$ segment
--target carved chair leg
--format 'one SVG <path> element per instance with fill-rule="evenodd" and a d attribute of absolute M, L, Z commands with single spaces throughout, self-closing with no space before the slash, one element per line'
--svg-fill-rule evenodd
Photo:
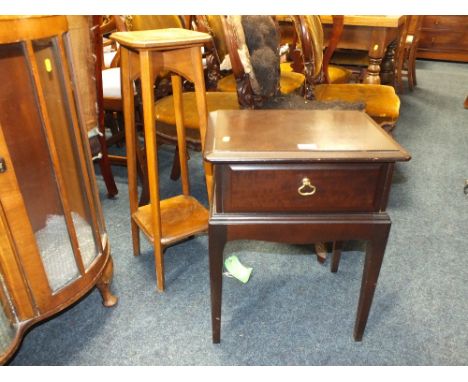
<path fill-rule="evenodd" d="M 102 297 L 104 307 L 111 307 L 117 304 L 118 299 L 110 290 L 110 285 L 112 280 L 113 274 L 113 264 L 112 257 L 109 256 L 109 258 L 101 276 L 96 285 Z"/>
<path fill-rule="evenodd" d="M 149 203 L 149 189 L 147 169 L 147 165 L 146 154 L 144 146 L 140 147 L 137 147 L 136 151 L 137 163 L 137 172 L 141 182 L 141 192 L 139 200 L 139 206 L 145 205 Z"/>
<path fill-rule="evenodd" d="M 326 243 L 320 242 L 314 244 L 315 248 L 316 255 L 317 257 L 317 261 L 321 264 L 323 264 L 325 262 L 327 255 L 327 250 L 325 244 Z"/>
<path fill-rule="evenodd" d="M 407 70 L 408 76 L 408 81 L 409 89 L 412 91 L 416 85 L 416 81 L 415 60 L 415 49 L 412 48 L 410 51 L 408 61 L 408 72 Z"/>
<path fill-rule="evenodd" d="M 179 157 L 179 148 L 177 144 L 175 147 L 174 157 L 171 171 L 170 178 L 175 181 L 179 179 L 181 174 L 181 171 Z"/>
<path fill-rule="evenodd" d="M 102 157 L 99 161 L 99 164 L 104 181 L 106 186 L 108 198 L 113 198 L 118 194 L 118 190 L 116 185 L 112 171 L 107 149 L 107 145 L 106 142 L 105 137 L 99 136 L 99 140 L 101 147 L 101 153 Z"/>

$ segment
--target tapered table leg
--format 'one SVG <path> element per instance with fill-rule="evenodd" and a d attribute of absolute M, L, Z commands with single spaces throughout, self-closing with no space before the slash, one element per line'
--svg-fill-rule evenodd
<path fill-rule="evenodd" d="M 331 272 L 336 273 L 338 269 L 340 260 L 341 258 L 342 244 L 344 244 L 340 241 L 337 241 L 333 242 L 332 256 L 331 263 Z"/>
<path fill-rule="evenodd" d="M 226 226 L 210 225 L 209 228 L 209 262 L 210 276 L 211 298 L 212 330 L 212 337 L 213 343 L 220 343 L 221 312 L 222 296 L 222 279 L 223 257 L 223 252 L 226 242 Z"/>
<path fill-rule="evenodd" d="M 363 336 L 372 302 L 381 266 L 383 259 L 391 224 L 383 224 L 376 228 L 374 237 L 369 241 L 367 246 L 361 288 L 354 330 L 354 339 L 357 341 L 361 341 Z"/>

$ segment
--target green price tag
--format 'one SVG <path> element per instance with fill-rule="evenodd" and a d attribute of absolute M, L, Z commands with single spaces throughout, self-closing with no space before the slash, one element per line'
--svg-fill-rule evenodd
<path fill-rule="evenodd" d="M 240 262 L 237 256 L 234 255 L 227 258 L 224 263 L 226 270 L 234 277 L 243 283 L 247 283 L 249 279 L 253 269 L 245 266 Z"/>

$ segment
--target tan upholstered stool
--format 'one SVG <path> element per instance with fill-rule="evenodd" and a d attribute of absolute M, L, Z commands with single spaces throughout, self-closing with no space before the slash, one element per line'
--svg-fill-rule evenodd
<path fill-rule="evenodd" d="M 195 94 L 199 117 L 200 136 L 203 147 L 207 123 L 207 106 L 201 54 L 201 46 L 211 38 L 208 34 L 177 28 L 113 33 L 110 37 L 121 44 L 121 65 L 127 157 L 132 236 L 134 255 L 138 255 L 140 251 L 139 232 L 140 228 L 154 245 L 157 286 L 159 290 L 164 291 L 164 272 L 163 251 L 166 247 L 207 229 L 208 211 L 194 198 L 190 196 L 185 139 L 185 129 L 183 125 L 182 86 L 181 75 L 195 84 Z M 176 74 L 172 75 L 173 94 L 181 169 L 182 194 L 160 201 L 158 174 L 155 115 L 153 84 L 158 73 L 163 70 L 168 70 Z M 139 207 L 137 197 L 136 144 L 133 87 L 133 80 L 141 78 L 144 125 L 148 171 L 150 201 L 148 205 Z M 211 201 L 211 167 L 205 166 L 208 195 Z"/>

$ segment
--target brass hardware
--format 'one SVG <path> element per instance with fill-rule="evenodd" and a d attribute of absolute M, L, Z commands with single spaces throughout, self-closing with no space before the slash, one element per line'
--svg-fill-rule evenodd
<path fill-rule="evenodd" d="M 2 173 L 6 172 L 6 164 L 4 158 L 0 158 L 0 173 Z"/>
<path fill-rule="evenodd" d="M 316 190 L 316 188 L 315 186 L 311 184 L 310 179 L 306 177 L 302 179 L 302 184 L 298 189 L 298 193 L 302 196 L 309 196 L 315 194 Z"/>
<path fill-rule="evenodd" d="M 47 57 L 44 61 L 45 68 L 48 73 L 51 73 L 52 71 L 52 64 L 50 59 L 48 58 Z"/>

